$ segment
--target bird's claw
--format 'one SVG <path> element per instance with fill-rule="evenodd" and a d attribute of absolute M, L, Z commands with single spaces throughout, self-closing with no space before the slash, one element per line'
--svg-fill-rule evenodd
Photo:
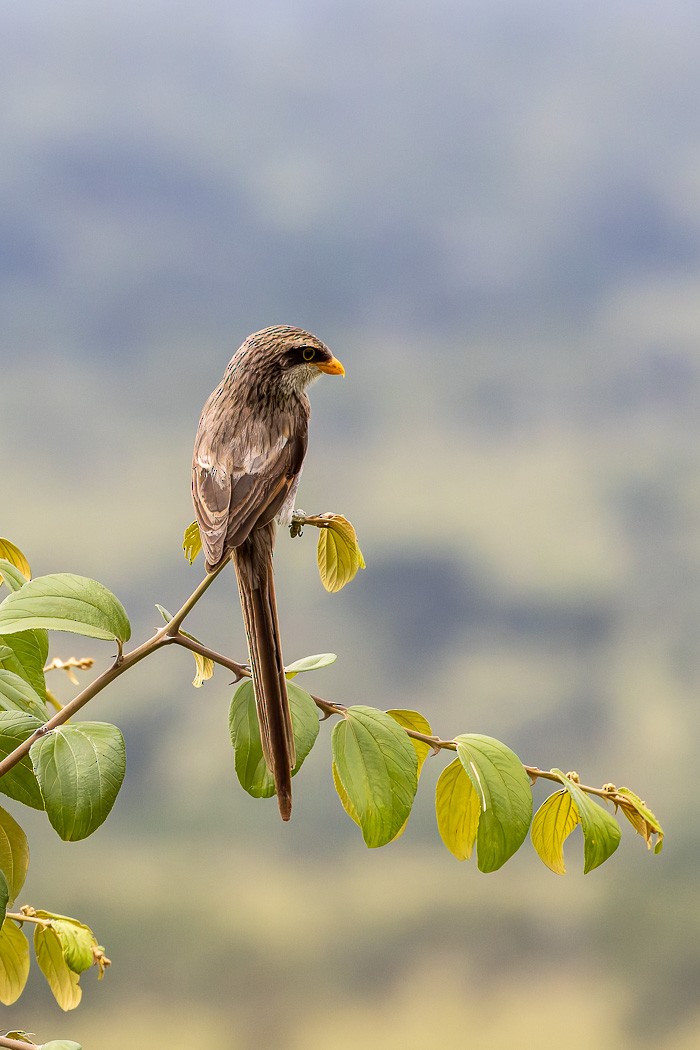
<path fill-rule="evenodd" d="M 302 509 L 298 508 L 293 511 L 290 527 L 290 535 L 292 539 L 302 535 L 303 531 L 303 526 L 306 520 L 306 514 Z"/>

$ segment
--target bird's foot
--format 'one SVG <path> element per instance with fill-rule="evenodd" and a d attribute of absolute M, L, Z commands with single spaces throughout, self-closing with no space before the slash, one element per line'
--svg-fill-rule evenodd
<path fill-rule="evenodd" d="M 292 539 L 302 535 L 303 530 L 303 526 L 306 522 L 306 514 L 302 509 L 298 508 L 292 512 L 290 527 L 290 535 Z"/>

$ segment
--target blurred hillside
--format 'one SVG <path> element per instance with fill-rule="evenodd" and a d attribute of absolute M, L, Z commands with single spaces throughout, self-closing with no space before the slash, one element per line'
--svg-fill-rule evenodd
<path fill-rule="evenodd" d="M 662 857 L 650 857 L 630 826 L 614 859 L 584 880 L 575 842 L 566 879 L 556 879 L 525 849 L 504 870 L 487 878 L 445 853 L 433 824 L 431 791 L 443 762 L 429 761 L 407 835 L 386 850 L 368 853 L 332 793 L 327 726 L 296 784 L 294 821 L 282 828 L 273 805 L 249 800 L 234 783 L 226 720 L 230 689 L 224 674 L 195 693 L 188 654 L 162 653 L 91 704 L 90 717 L 118 722 L 127 736 L 129 774 L 113 815 L 93 840 L 66 846 L 12 806 L 29 831 L 33 857 L 26 901 L 83 917 L 104 941 L 115 964 L 99 988 L 87 974 L 82 1008 L 65 1018 L 42 989 L 6 1011 L 0 1027 L 32 1027 L 41 1039 L 64 1033 L 94 1050 L 134 1047 L 410 1048 L 442 1041 L 500 1050 L 536 1036 L 541 1047 L 688 1050 L 700 1041 L 697 867 L 700 847 L 688 778 L 698 747 L 700 248 L 700 9 L 688 0 L 601 3 L 308 0 L 50 3 L 6 4 L 0 48 L 0 337 L 3 385 L 0 450 L 6 474 L 0 530 L 27 551 L 36 574 L 67 569 L 99 578 L 125 601 L 138 640 L 158 624 L 153 602 L 176 608 L 200 577 L 180 556 L 181 531 L 190 520 L 189 463 L 199 409 L 246 333 L 278 321 L 306 326 L 328 342 L 346 366 L 348 380 L 315 386 L 310 450 L 299 497 L 305 509 L 343 511 L 356 524 L 369 569 L 340 596 L 323 593 L 314 570 L 314 536 L 279 541 L 277 565 L 286 659 L 335 650 L 340 660 L 313 680 L 314 689 L 339 701 L 419 708 L 443 736 L 471 730 L 501 737 L 527 762 L 578 770 L 585 781 L 627 783 L 649 801 L 669 833 Z M 224 576 L 190 629 L 240 658 L 245 651 L 234 581 Z M 60 635 L 59 653 L 110 651 Z"/>

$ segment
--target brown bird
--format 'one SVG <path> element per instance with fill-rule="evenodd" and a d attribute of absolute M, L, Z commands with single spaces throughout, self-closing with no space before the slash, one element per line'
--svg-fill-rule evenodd
<path fill-rule="evenodd" d="M 344 368 L 327 347 L 312 334 L 292 326 L 272 326 L 249 336 L 230 360 L 220 385 L 212 392 L 203 409 L 194 446 L 192 476 L 193 501 L 209 573 L 231 557 L 236 570 L 264 757 L 275 783 L 279 809 L 284 821 L 291 816 L 291 777 L 295 762 L 295 749 L 278 624 L 272 562 L 276 522 L 289 526 L 306 450 L 310 405 L 305 389 L 323 373 L 344 376 Z"/>

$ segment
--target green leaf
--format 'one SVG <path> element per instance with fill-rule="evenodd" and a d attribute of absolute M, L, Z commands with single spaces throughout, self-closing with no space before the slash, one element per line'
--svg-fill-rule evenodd
<path fill-rule="evenodd" d="M 29 577 L 24 575 L 20 569 L 10 561 L 5 559 L 0 559 L 0 585 L 4 582 L 10 591 L 14 592 L 20 589 L 28 581 Z"/>
<path fill-rule="evenodd" d="M 655 854 L 660 853 L 663 847 L 664 832 L 658 820 L 638 795 L 625 787 L 620 787 L 616 792 L 615 802 L 636 830 L 645 840 L 649 849 L 651 849 L 653 836 L 658 836 L 654 849 Z"/>
<path fill-rule="evenodd" d="M 265 762 L 263 754 L 252 681 L 246 680 L 237 687 L 231 702 L 229 716 L 229 730 L 234 753 L 234 763 L 237 776 L 242 787 L 254 797 L 269 797 L 275 794 L 274 782 Z M 319 732 L 319 721 L 316 705 L 309 694 L 288 681 L 287 686 L 295 742 L 296 760 L 293 775 L 297 773 L 314 744 Z"/>
<path fill-rule="evenodd" d="M 330 653 L 325 653 L 302 658 L 288 665 L 285 669 L 285 674 L 288 680 L 292 679 L 299 673 L 316 670 L 329 665 L 335 662 L 337 658 L 336 654 Z"/>
<path fill-rule="evenodd" d="M 20 893 L 26 877 L 29 861 L 29 849 L 26 835 L 21 827 L 8 812 L 0 807 L 0 869 L 4 873 L 8 883 L 9 891 L 9 901 L 13 902 Z"/>
<path fill-rule="evenodd" d="M 44 798 L 47 814 L 53 827 L 64 841 L 76 841 L 88 837 L 103 823 L 111 810 L 124 778 L 126 763 L 124 740 L 119 728 L 109 724 L 94 722 L 85 722 L 74 725 L 65 725 L 51 731 L 34 743 L 30 751 L 30 757 Z"/>
<path fill-rule="evenodd" d="M 532 816 L 532 797 L 529 779 L 522 764 L 515 753 L 501 742 L 490 737 L 476 734 L 466 734 L 455 737 L 458 756 L 480 800 L 481 810 L 477 834 L 477 847 L 478 867 L 483 872 L 497 871 L 519 848 L 527 834 Z"/>
<path fill-rule="evenodd" d="M 19 632 L 0 637 L 0 669 L 11 671 L 25 680 L 43 701 L 46 695 L 44 668 L 48 655 L 48 634 L 44 629 Z"/>
<path fill-rule="evenodd" d="M 239 685 L 234 694 L 229 708 L 229 729 L 231 741 L 234 751 L 234 767 L 241 786 L 253 797 L 271 797 L 275 792 L 274 782 L 264 759 L 252 682 L 248 679 Z"/>
<path fill-rule="evenodd" d="M 0 792 L 30 807 L 40 810 L 45 808 L 43 799 L 29 756 L 25 755 L 10 771 L 0 778 Z M 42 720 L 23 713 L 8 711 L 0 711 L 0 761 L 5 758 L 44 724 Z"/>
<path fill-rule="evenodd" d="M 544 864 L 557 874 L 564 875 L 566 871 L 563 854 L 564 842 L 579 823 L 579 814 L 572 797 L 566 790 L 561 790 L 549 796 L 539 808 L 533 819 L 531 830 L 531 838 L 533 845 Z"/>
<path fill-rule="evenodd" d="M 387 713 L 365 706 L 355 706 L 347 709 L 343 718 L 334 728 L 332 736 L 332 751 L 338 779 L 360 826 L 367 846 L 378 847 L 391 841 L 402 828 L 410 813 L 417 786 L 418 763 L 416 753 L 405 733 Z"/>
<path fill-rule="evenodd" d="M 203 685 L 204 681 L 211 679 L 214 673 L 215 667 L 213 660 L 197 652 L 191 651 L 195 662 L 196 673 L 192 683 L 195 688 L 199 688 Z M 156 603 L 156 607 L 167 624 L 173 619 L 172 614 L 160 604 Z M 180 634 L 194 641 L 199 641 L 194 636 L 180 629 Z"/>
<path fill-rule="evenodd" d="M 329 520 L 329 525 L 320 529 L 317 553 L 319 571 L 323 585 L 329 592 L 336 592 L 346 585 L 356 574 L 358 570 L 366 567 L 364 558 L 358 544 L 355 530 L 351 523 L 341 515 L 333 514 L 324 514 L 319 517 Z"/>
<path fill-rule="evenodd" d="M 24 990 L 28 977 L 30 965 L 29 945 L 26 937 L 17 924 L 11 919 L 6 919 L 0 930 L 0 1001 L 5 1005 L 10 1005 L 18 999 Z"/>
<path fill-rule="evenodd" d="M 416 711 L 404 709 L 392 709 L 385 712 L 405 729 L 420 733 L 424 735 L 432 736 L 432 729 L 428 721 L 423 715 Z M 416 752 L 418 763 L 418 774 L 419 778 L 424 763 L 431 751 L 431 746 L 426 742 L 409 737 L 410 741 Z"/>
<path fill-rule="evenodd" d="M 86 925 L 71 917 L 60 915 L 43 910 L 37 910 L 33 913 L 38 917 L 50 920 L 51 924 L 59 939 L 66 964 L 75 973 L 79 974 L 90 968 L 94 963 L 93 947 L 97 947 L 97 941 L 91 929 Z"/>
<path fill-rule="evenodd" d="M 0 670 L 0 710 L 9 711 L 17 711 L 30 714 L 42 721 L 47 721 L 48 713 L 44 704 L 41 699 L 24 678 L 9 670 Z"/>
<path fill-rule="evenodd" d="M 428 735 L 432 735 L 432 730 L 427 720 L 423 715 L 416 711 L 404 709 L 393 709 L 385 712 L 405 729 L 422 733 Z M 430 744 L 409 736 L 409 740 L 415 751 L 418 763 L 417 770 L 417 777 L 420 778 L 424 763 L 431 750 Z M 394 837 L 393 842 L 404 833 L 408 822 L 408 817 L 404 824 Z"/>
<path fill-rule="evenodd" d="M 31 577 L 31 571 L 28 560 L 21 550 L 13 543 L 5 538 L 0 538 L 0 562 L 7 562 L 19 571 L 25 581 L 28 581 Z M 2 566 L 0 563 L 0 575 L 2 572 Z"/>
<path fill-rule="evenodd" d="M 439 833 L 447 849 L 459 860 L 470 859 L 476 837 L 481 813 L 480 800 L 460 760 L 456 758 L 441 773 L 436 786 L 436 816 Z"/>
<path fill-rule="evenodd" d="M 79 975 L 70 969 L 65 959 L 58 933 L 50 926 L 35 925 L 34 945 L 37 962 L 59 1006 L 65 1011 L 73 1009 L 79 1005 L 82 995 L 82 991 L 79 985 Z"/>
<path fill-rule="evenodd" d="M 186 528 L 184 533 L 183 548 L 186 557 L 191 565 L 202 550 L 201 536 L 197 522 L 195 520 Z"/>
<path fill-rule="evenodd" d="M 605 810 L 588 796 L 577 784 L 557 768 L 550 771 L 557 776 L 572 799 L 578 813 L 584 836 L 584 873 L 588 873 L 609 858 L 619 845 L 621 834 L 617 821 Z"/>
<path fill-rule="evenodd" d="M 130 637 L 130 624 L 123 606 L 109 590 L 96 581 L 70 573 L 58 573 L 36 578 L 25 584 L 20 590 L 8 595 L 0 605 L 0 636 L 35 628 L 66 631 L 100 639 L 126 642 Z"/>

